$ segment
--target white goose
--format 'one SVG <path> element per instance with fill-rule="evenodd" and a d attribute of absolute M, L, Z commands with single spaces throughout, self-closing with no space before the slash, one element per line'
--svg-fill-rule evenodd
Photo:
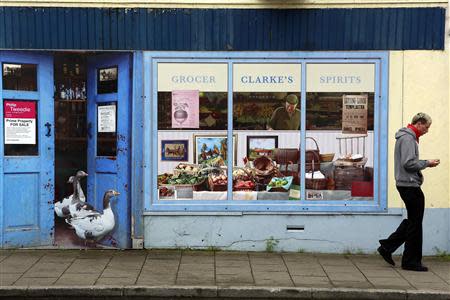
<path fill-rule="evenodd" d="M 88 174 L 81 170 L 76 173 L 76 176 L 70 176 L 67 182 L 69 183 L 73 183 L 73 194 L 54 204 L 54 210 L 57 216 L 62 218 L 66 218 L 70 216 L 69 206 L 72 204 L 86 201 L 86 198 L 79 181 L 83 177 L 88 176 Z"/>
<path fill-rule="evenodd" d="M 85 240 L 96 241 L 101 239 L 112 231 L 115 225 L 115 219 L 114 214 L 110 206 L 110 199 L 111 197 L 120 195 L 120 193 L 114 190 L 109 190 L 104 194 L 103 201 L 103 213 L 99 213 L 98 211 L 93 211 L 93 213 L 89 215 L 82 217 L 77 217 L 66 219 L 66 222 L 74 228 L 76 233 L 78 237 Z"/>

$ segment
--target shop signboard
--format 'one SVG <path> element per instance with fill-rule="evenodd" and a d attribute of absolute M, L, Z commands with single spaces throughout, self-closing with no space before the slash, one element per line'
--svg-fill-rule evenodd
<path fill-rule="evenodd" d="M 98 106 L 98 132 L 101 133 L 115 133 L 116 131 L 116 105 L 101 105 L 103 106 Z"/>
<path fill-rule="evenodd" d="M 199 128 L 199 90 L 179 90 L 177 91 L 172 91 L 172 128 Z"/>
<path fill-rule="evenodd" d="M 5 144 L 21 144 L 36 145 L 36 101 L 20 101 L 4 100 L 4 131 Z"/>
<path fill-rule="evenodd" d="M 301 85 L 301 64 L 293 64 L 283 63 L 275 64 L 271 63 L 261 64 L 235 63 L 233 66 L 233 90 L 236 92 L 299 92 Z"/>
<path fill-rule="evenodd" d="M 367 93 L 375 91 L 375 65 L 369 63 L 353 64 L 344 64 L 340 63 L 332 64 L 323 64 L 315 63 L 313 64 L 307 64 L 307 92 L 362 92 Z"/>
<path fill-rule="evenodd" d="M 342 133 L 347 134 L 367 134 L 367 118 L 368 98 L 368 94 L 364 95 L 343 95 L 342 123 Z"/>
<path fill-rule="evenodd" d="M 223 63 L 158 63 L 158 92 L 169 92 L 179 90 L 198 90 L 202 92 L 227 92 L 228 86 L 228 65 Z"/>

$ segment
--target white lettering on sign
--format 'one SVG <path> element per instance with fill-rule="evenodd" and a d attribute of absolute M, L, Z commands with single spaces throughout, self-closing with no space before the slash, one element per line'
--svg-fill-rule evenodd
<path fill-rule="evenodd" d="M 158 91 L 190 90 L 196 90 L 204 92 L 226 92 L 228 85 L 228 68 L 227 64 L 221 63 L 158 63 Z"/>
<path fill-rule="evenodd" d="M 372 63 L 363 63 L 357 64 L 353 63 L 345 64 L 341 63 L 331 64 L 333 63 L 327 64 L 311 63 L 313 64 L 307 64 L 307 92 L 375 92 L 375 65 Z"/>
<path fill-rule="evenodd" d="M 279 63 L 274 64 L 270 63 L 256 63 L 252 64 L 248 63 L 233 63 L 233 90 L 236 92 L 299 92 L 301 89 L 301 64 Z"/>
<path fill-rule="evenodd" d="M 4 100 L 4 118 L 5 144 L 30 144 L 32 145 L 36 144 L 36 102 L 32 101 L 26 101 Z"/>

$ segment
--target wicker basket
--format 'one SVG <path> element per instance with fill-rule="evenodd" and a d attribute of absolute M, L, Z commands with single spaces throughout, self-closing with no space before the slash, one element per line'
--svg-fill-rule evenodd
<path fill-rule="evenodd" d="M 320 154 L 320 158 L 321 162 L 332 162 L 334 158 L 335 154 L 336 153 L 329 153 L 325 154 Z"/>
<path fill-rule="evenodd" d="M 312 178 L 305 178 L 305 185 L 306 189 L 320 190 L 327 189 L 327 185 L 328 181 L 327 178 L 314 178 L 314 170 L 312 173 Z M 316 164 L 312 160 L 312 169 L 314 169 Z"/>
<path fill-rule="evenodd" d="M 193 185 L 192 187 L 194 191 L 207 191 L 208 189 L 207 180 L 206 178 L 204 179 L 198 183 Z"/>
<path fill-rule="evenodd" d="M 201 168 L 199 165 L 195 164 L 184 163 L 180 163 L 174 170 L 174 176 L 177 176 L 183 173 L 191 175 L 196 175 L 200 172 Z M 190 170 L 182 169 L 179 167 L 184 165 L 193 168 L 195 168 L 195 172 L 194 170 Z"/>
<path fill-rule="evenodd" d="M 320 152 L 319 147 L 317 142 L 314 138 L 310 137 L 306 137 L 307 139 L 311 139 L 314 143 L 316 145 L 316 149 L 307 149 L 305 152 L 306 171 L 308 172 L 321 170 L 320 169 L 320 160 L 321 162 L 320 156 Z"/>
<path fill-rule="evenodd" d="M 208 179 L 208 183 L 210 192 L 211 191 L 227 191 L 227 184 L 214 184 L 212 180 L 212 178 L 209 174 Z"/>

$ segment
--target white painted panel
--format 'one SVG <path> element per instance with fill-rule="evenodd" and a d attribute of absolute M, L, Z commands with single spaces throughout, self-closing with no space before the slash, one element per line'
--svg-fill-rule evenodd
<path fill-rule="evenodd" d="M 189 141 L 188 158 L 190 163 L 194 163 L 194 150 L 193 138 L 194 134 L 211 135 L 226 135 L 226 131 L 158 131 L 158 174 L 166 172 L 171 173 L 175 167 L 180 163 L 176 162 L 161 161 L 161 140 L 181 140 L 185 139 Z M 247 147 L 247 135 L 257 136 L 258 135 L 278 135 L 278 148 L 298 148 L 300 141 L 300 133 L 297 131 L 233 131 L 238 136 L 237 143 L 237 160 L 238 166 L 244 166 L 243 159 L 246 155 Z M 341 136 L 341 131 L 312 131 L 307 131 L 307 137 L 312 137 L 317 141 L 321 153 L 336 153 L 335 160 L 339 154 L 339 144 L 336 137 Z M 368 159 L 366 166 L 373 166 L 373 132 L 370 131 L 365 141 L 365 155 Z M 306 149 L 316 149 L 315 145 L 311 140 L 307 139 Z M 362 151 L 364 142 L 360 139 L 359 149 Z M 347 145 L 347 152 L 350 153 L 351 145 L 350 140 Z M 345 147 L 342 143 L 341 150 L 345 153 Z M 355 141 L 353 147 L 357 149 Z"/>
<path fill-rule="evenodd" d="M 233 64 L 233 90 L 236 92 L 299 92 L 301 89 L 301 64 L 268 64 L 270 63 L 262 64 L 237 64 Z"/>
<path fill-rule="evenodd" d="M 307 92 L 374 92 L 375 80 L 375 64 L 307 64 L 306 68 L 307 74 Z"/>
<path fill-rule="evenodd" d="M 223 63 L 158 63 L 158 91 L 191 90 L 197 90 L 205 92 L 227 92 L 228 69 L 228 65 Z"/>

